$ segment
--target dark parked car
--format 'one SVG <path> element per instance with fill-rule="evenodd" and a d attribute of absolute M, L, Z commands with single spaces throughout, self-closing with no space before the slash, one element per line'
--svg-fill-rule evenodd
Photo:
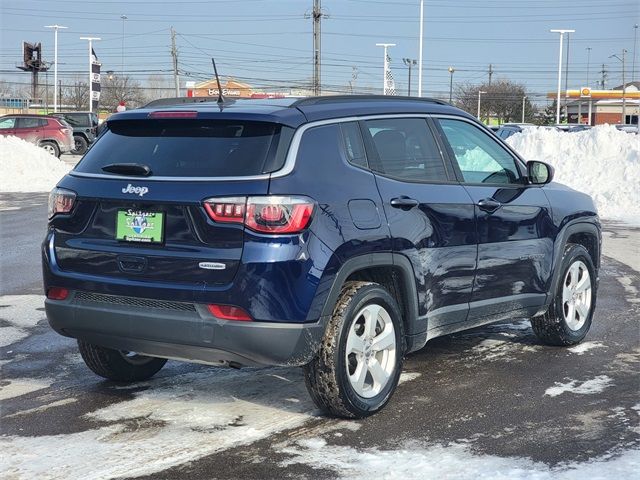
<path fill-rule="evenodd" d="M 0 135 L 15 136 L 41 147 L 58 158 L 62 153 L 70 152 L 73 146 L 73 142 L 72 129 L 64 120 L 49 116 L 24 114 L 17 114 L 13 115 L 7 115 L 0 117 Z"/>
<path fill-rule="evenodd" d="M 505 319 L 528 318 L 542 343 L 567 346 L 581 341 L 589 331 L 595 307 L 601 244 L 600 223 L 591 197 L 553 182 L 553 169 L 545 163 L 525 160 L 471 116 L 447 104 L 429 99 L 355 96 L 197 104 L 141 109 L 113 115 L 96 143 L 50 195 L 48 231 L 42 247 L 46 312 L 51 326 L 60 334 L 77 338 L 82 359 L 96 374 L 117 381 L 139 381 L 155 375 L 169 358 L 236 367 L 255 365 L 303 366 L 310 395 L 320 408 L 340 417 L 365 417 L 383 408 L 396 388 L 405 355 L 424 347 L 429 339 Z"/>
<path fill-rule="evenodd" d="M 72 151 L 73 154 L 82 155 L 86 152 L 88 148 L 94 141 L 96 137 L 98 124 L 98 117 L 96 113 L 88 112 L 60 112 L 53 115 L 63 119 L 73 128 L 74 147 Z"/>

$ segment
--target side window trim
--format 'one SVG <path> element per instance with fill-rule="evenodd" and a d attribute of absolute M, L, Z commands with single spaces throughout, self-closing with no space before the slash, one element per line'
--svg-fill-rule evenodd
<path fill-rule="evenodd" d="M 524 161 L 510 148 L 505 147 L 505 142 L 497 136 L 493 139 L 498 146 L 513 160 L 515 167 L 520 175 L 520 182 L 507 184 L 499 183 L 495 183 L 469 182 L 465 181 L 461 170 L 460 169 L 454 153 L 441 125 L 439 120 L 444 119 L 464 122 L 481 131 L 483 130 L 473 122 L 468 120 L 463 117 L 459 117 L 447 115 L 433 115 L 434 121 L 445 145 L 451 163 L 455 166 L 454 169 L 460 183 L 467 185 L 494 186 L 494 185 L 507 186 L 523 186 L 528 184 L 526 180 L 526 167 L 524 167 Z"/>

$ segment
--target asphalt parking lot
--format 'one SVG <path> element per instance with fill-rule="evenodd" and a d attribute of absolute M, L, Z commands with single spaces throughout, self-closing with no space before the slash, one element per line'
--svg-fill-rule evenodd
<path fill-rule="evenodd" d="M 583 344 L 569 349 L 539 345 L 526 319 L 519 319 L 429 341 L 425 349 L 407 357 L 401 386 L 385 411 L 362 421 L 342 421 L 320 416 L 307 395 L 300 369 L 272 368 L 235 370 L 171 362 L 153 379 L 128 386 L 96 378 L 83 364 L 73 341 L 51 332 L 44 316 L 40 283 L 39 244 L 44 233 L 46 194 L 1 194 L 0 199 L 0 365 L 1 437 L 0 476 L 11 479 L 172 478 L 439 478 L 638 478 L 640 439 L 640 229 L 617 224 L 606 224 L 604 254 L 597 308 L 592 329 Z"/>

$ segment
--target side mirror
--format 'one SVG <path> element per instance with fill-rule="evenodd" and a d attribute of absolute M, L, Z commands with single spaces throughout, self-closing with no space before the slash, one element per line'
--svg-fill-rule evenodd
<path fill-rule="evenodd" d="M 546 163 L 539 161 L 532 160 L 527 162 L 527 173 L 530 184 L 541 185 L 546 184 L 552 181 L 554 176 L 554 168 L 550 165 Z"/>

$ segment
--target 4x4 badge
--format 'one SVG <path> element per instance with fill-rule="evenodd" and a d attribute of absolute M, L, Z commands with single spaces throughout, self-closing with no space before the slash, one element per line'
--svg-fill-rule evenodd
<path fill-rule="evenodd" d="M 138 195 L 142 197 L 144 195 L 149 191 L 148 187 L 142 186 L 133 186 L 132 184 L 128 184 L 127 187 L 126 187 L 122 189 L 122 193 L 133 193 Z"/>

